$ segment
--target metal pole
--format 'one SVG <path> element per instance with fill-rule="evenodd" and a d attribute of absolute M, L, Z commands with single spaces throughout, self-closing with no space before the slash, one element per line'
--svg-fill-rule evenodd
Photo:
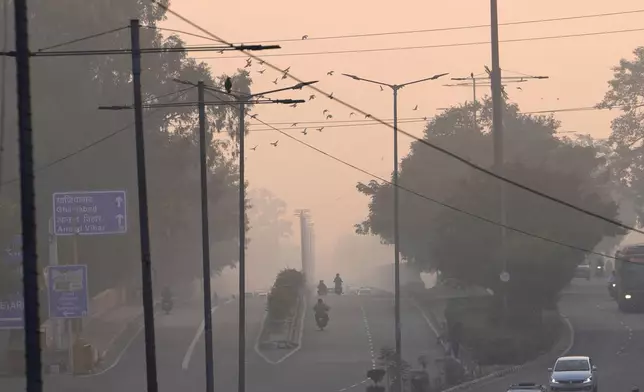
<path fill-rule="evenodd" d="M 476 84 L 476 79 L 473 73 L 471 73 L 471 76 L 473 88 L 473 98 L 474 108 L 473 112 L 474 120 L 474 128 L 477 129 L 478 122 L 477 119 L 477 112 L 478 110 L 477 105 Z"/>
<path fill-rule="evenodd" d="M 245 379 L 246 367 L 245 354 L 246 342 L 245 319 L 245 298 L 245 227 L 245 153 L 244 149 L 245 135 L 244 123 L 245 119 L 245 104 L 242 102 L 239 107 L 240 112 L 239 117 L 239 159 L 240 163 L 239 172 L 239 238 L 239 315 L 238 368 L 238 392 L 245 392 Z"/>
<path fill-rule="evenodd" d="M 398 86 L 393 86 L 393 107 L 394 111 L 393 118 L 394 125 L 393 144 L 394 151 L 393 156 L 394 172 L 393 176 L 394 192 L 394 245 L 395 261 L 394 265 L 395 285 L 395 342 L 397 366 L 400 372 L 402 358 L 400 300 L 400 260 L 399 237 L 399 196 L 398 179 L 399 175 L 398 154 L 398 123 L 397 114 Z M 402 392 L 402 379 L 399 373 L 398 381 L 399 391 Z"/>
<path fill-rule="evenodd" d="M 499 53 L 498 14 L 497 0 L 491 0 L 491 43 L 492 65 L 491 81 L 492 87 L 493 115 L 494 166 L 498 174 L 504 175 L 503 110 L 503 102 Z M 500 213 L 501 233 L 500 247 L 502 270 L 502 274 L 506 274 L 508 269 L 507 258 L 505 253 L 506 235 L 506 231 L 505 227 L 506 221 L 505 183 L 499 180 L 500 192 Z M 504 311 L 507 315 L 507 282 L 502 282 L 506 286 L 503 291 L 503 303 Z"/>
<path fill-rule="evenodd" d="M 204 311 L 206 366 L 206 392 L 214 392 L 214 379 L 212 321 L 211 271 L 210 266 L 208 198 L 208 184 L 207 137 L 204 89 L 204 82 L 200 81 L 198 85 L 200 154 L 201 184 L 201 212 L 202 234 L 202 253 L 203 275 L 204 303 Z"/>
<path fill-rule="evenodd" d="M 133 18 L 130 22 L 132 53 L 132 66 L 135 124 L 136 157 L 138 185 L 138 204 L 139 214 L 141 257 L 142 277 L 144 320 L 145 349 L 147 384 L 147 392 L 158 392 L 155 344 L 154 311 L 152 284 L 152 275 L 150 243 L 146 170 L 143 121 L 141 87 L 141 55 L 139 31 L 140 27 L 138 20 Z"/>
<path fill-rule="evenodd" d="M 58 259 L 58 248 L 57 237 L 55 234 L 55 230 L 54 223 L 52 217 L 49 220 L 49 266 L 56 266 L 59 264 Z M 64 320 L 58 319 L 53 319 L 49 321 L 52 323 L 52 332 L 54 336 L 54 345 L 55 349 L 60 350 L 64 349 L 63 336 L 64 324 Z"/>
<path fill-rule="evenodd" d="M 33 152 L 33 134 L 31 116 L 30 79 L 30 59 L 27 0 L 15 0 L 14 5 L 16 65 L 19 137 L 19 158 L 21 215 L 23 250 L 23 281 L 26 375 L 26 392 L 39 392 L 43 391 L 40 337 L 38 271 L 36 233 L 36 217 Z"/>

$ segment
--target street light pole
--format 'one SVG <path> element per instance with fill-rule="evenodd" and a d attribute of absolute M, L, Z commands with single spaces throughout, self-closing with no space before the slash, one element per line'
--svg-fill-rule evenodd
<path fill-rule="evenodd" d="M 430 77 L 412 81 L 401 84 L 390 84 L 363 78 L 355 75 L 342 73 L 343 75 L 358 81 L 362 81 L 382 86 L 386 86 L 392 89 L 393 95 L 393 169 L 394 204 L 393 208 L 394 220 L 394 225 L 393 229 L 394 235 L 394 247 L 395 311 L 395 345 L 397 364 L 400 370 L 402 355 L 400 303 L 400 275 L 399 220 L 399 188 L 398 184 L 399 176 L 398 151 L 398 91 L 406 86 L 423 82 L 437 79 L 448 74 L 448 73 L 437 74 Z M 398 379 L 400 391 L 402 391 L 402 379 Z"/>
<path fill-rule="evenodd" d="M 239 105 L 239 179 L 239 246 L 239 324 L 238 347 L 239 351 L 238 356 L 238 392 L 245 392 L 246 362 L 245 349 L 246 345 L 245 298 L 245 238 L 246 234 L 245 229 L 245 140 L 245 105 L 243 101 Z"/>
<path fill-rule="evenodd" d="M 212 304 L 211 281 L 210 254 L 209 220 L 208 205 L 208 184 L 207 139 L 206 118 L 204 92 L 204 84 L 201 80 L 198 84 L 199 139 L 200 141 L 200 168 L 201 190 L 202 251 L 203 284 L 204 296 L 204 315 L 206 366 L 206 392 L 214 392 L 214 387 L 213 343 L 212 326 Z"/>

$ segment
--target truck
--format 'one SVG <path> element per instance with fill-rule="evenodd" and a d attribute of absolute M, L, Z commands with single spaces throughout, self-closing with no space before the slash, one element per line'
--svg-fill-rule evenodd
<path fill-rule="evenodd" d="M 622 246 L 615 254 L 615 278 L 617 293 L 617 303 L 620 311 L 627 312 L 644 311 L 644 243 Z"/>

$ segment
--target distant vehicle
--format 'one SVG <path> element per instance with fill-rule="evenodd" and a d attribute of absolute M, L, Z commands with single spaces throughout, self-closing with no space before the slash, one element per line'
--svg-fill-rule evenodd
<path fill-rule="evenodd" d="M 517 383 L 519 384 L 514 384 L 510 386 L 507 392 L 546 392 L 547 388 L 543 385 L 534 383 Z"/>
<path fill-rule="evenodd" d="M 371 288 L 367 287 L 360 287 L 357 291 L 357 295 L 371 295 L 372 291 Z"/>
<path fill-rule="evenodd" d="M 570 356 L 566 357 L 561 357 L 557 359 L 553 368 L 549 368 L 550 376 L 550 391 L 586 391 L 597 392 L 598 388 L 597 377 L 596 373 L 597 369 L 593 364 L 591 358 L 587 356 Z"/>
<path fill-rule="evenodd" d="M 588 280 L 590 280 L 591 276 L 591 269 L 589 264 L 587 263 L 582 263 L 577 266 L 575 270 L 575 275 L 573 276 L 580 278 L 584 278 Z"/>
<path fill-rule="evenodd" d="M 267 296 L 269 292 L 268 290 L 256 290 L 254 294 L 255 296 L 262 297 L 267 297 Z"/>
<path fill-rule="evenodd" d="M 245 296 L 246 298 L 250 298 L 254 297 L 254 293 L 252 292 L 245 292 Z"/>
<path fill-rule="evenodd" d="M 636 244 L 623 247 L 616 252 L 615 259 L 615 278 L 617 293 L 617 301 L 620 311 L 625 312 L 640 311 L 644 310 L 644 244 Z"/>

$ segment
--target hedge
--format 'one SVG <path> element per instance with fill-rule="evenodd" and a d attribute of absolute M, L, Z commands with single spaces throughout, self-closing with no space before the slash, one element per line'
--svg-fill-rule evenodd
<path fill-rule="evenodd" d="M 282 321 L 291 316 L 297 303 L 297 299 L 304 285 L 304 277 L 302 273 L 294 269 L 284 269 L 278 273 L 277 277 L 268 297 L 268 315 L 271 320 L 276 321 Z"/>

